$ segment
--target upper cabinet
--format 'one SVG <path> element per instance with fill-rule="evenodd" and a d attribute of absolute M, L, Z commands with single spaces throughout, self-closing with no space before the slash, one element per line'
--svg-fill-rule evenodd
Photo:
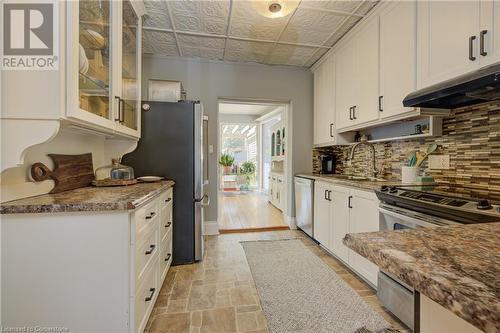
<path fill-rule="evenodd" d="M 401 101 L 410 93 L 416 90 L 416 2 L 394 2 L 384 11 L 380 15 L 380 92 L 378 109 L 382 119 L 388 118 L 406 112 L 413 111 L 413 108 L 404 108 Z"/>
<path fill-rule="evenodd" d="M 493 1 L 479 1 L 452 2 L 418 1 L 417 5 L 418 29 L 417 45 L 418 55 L 418 88 L 426 87 L 477 69 L 500 60 L 500 42 L 498 36 L 500 32 L 500 8 L 500 3 Z"/>
<path fill-rule="evenodd" d="M 379 21 L 378 17 L 374 17 L 369 21 L 364 23 L 363 27 L 348 41 L 339 50 L 337 54 L 335 87 L 336 91 L 336 107 L 338 128 L 344 128 L 371 121 L 378 119 L 378 111 L 377 107 L 378 99 L 379 54 L 378 49 L 379 45 L 378 41 L 379 37 Z"/>
<path fill-rule="evenodd" d="M 335 89 L 334 59 L 331 55 L 320 65 L 314 73 L 314 144 L 323 144 L 328 143 L 335 144 L 334 128 L 335 126 L 335 97 L 334 99 Z"/>
<path fill-rule="evenodd" d="M 140 136 L 140 90 L 141 39 L 141 17 L 143 12 L 136 2 L 103 0 L 99 1 L 82 0 L 78 2 L 68 2 L 67 20 L 68 26 L 68 70 L 67 77 L 68 83 L 66 116 L 74 121 L 104 131 L 137 138 Z"/>

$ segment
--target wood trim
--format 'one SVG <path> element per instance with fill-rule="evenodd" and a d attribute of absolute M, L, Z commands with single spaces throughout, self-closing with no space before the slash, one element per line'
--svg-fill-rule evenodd
<path fill-rule="evenodd" d="M 219 233 L 222 234 L 239 233 L 257 232 L 276 231 L 283 230 L 287 230 L 291 229 L 287 226 L 274 226 L 272 227 L 251 228 L 237 229 L 219 229 Z"/>

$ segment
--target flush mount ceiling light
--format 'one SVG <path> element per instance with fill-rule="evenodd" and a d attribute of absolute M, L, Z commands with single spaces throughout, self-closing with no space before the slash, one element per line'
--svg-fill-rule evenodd
<path fill-rule="evenodd" d="M 266 1 L 258 0 L 256 1 L 252 1 L 253 6 L 260 15 L 270 18 L 277 18 L 284 17 L 288 15 L 294 11 L 297 7 L 300 1 L 288 0 L 276 0 Z"/>

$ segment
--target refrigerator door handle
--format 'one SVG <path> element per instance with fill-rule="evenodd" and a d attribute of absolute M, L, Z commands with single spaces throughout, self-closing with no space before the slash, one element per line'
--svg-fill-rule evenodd
<path fill-rule="evenodd" d="M 206 207 L 210 205 L 210 197 L 208 195 L 204 195 L 202 199 L 205 199 L 202 201 L 201 202 L 202 207 Z"/>

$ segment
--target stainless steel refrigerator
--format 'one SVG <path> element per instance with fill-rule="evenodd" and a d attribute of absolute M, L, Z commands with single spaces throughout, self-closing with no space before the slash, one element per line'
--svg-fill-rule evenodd
<path fill-rule="evenodd" d="M 208 204 L 208 197 L 204 192 L 204 184 L 208 183 L 208 172 L 206 154 L 206 126 L 207 119 L 203 114 L 202 104 L 198 102 L 151 102 L 143 101 L 141 136 L 136 149 L 122 158 L 123 164 L 132 166 L 137 177 L 150 175 L 161 176 L 175 181 L 173 204 L 173 264 L 186 264 L 201 260 L 203 256 L 203 206 Z"/>

